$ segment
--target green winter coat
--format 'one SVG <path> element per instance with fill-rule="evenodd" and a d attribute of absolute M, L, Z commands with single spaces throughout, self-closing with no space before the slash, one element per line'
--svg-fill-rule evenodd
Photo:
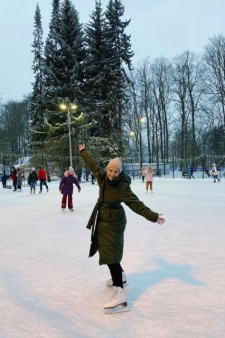
<path fill-rule="evenodd" d="M 87 228 L 92 229 L 92 242 L 90 250 L 89 257 L 93 256 L 99 250 L 99 265 L 105 264 L 120 263 L 123 255 L 124 235 L 127 220 L 124 209 L 121 204 L 123 202 L 132 210 L 136 213 L 141 215 L 151 222 L 157 222 L 158 214 L 152 211 L 141 202 L 136 195 L 130 189 L 131 180 L 129 176 L 122 172 L 117 179 L 110 181 L 108 179 L 106 185 L 106 172 L 101 169 L 97 164 L 95 164 L 90 155 L 86 150 L 81 151 L 81 156 L 89 167 L 97 180 L 100 188 L 98 201 L 93 211 L 88 223 Z"/>

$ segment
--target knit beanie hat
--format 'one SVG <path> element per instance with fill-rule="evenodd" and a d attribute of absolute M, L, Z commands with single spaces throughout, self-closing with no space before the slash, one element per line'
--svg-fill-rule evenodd
<path fill-rule="evenodd" d="M 32 167 L 32 171 L 35 171 L 35 169 L 36 168 Z"/>
<path fill-rule="evenodd" d="M 74 174 L 74 169 L 70 166 L 68 171 L 73 172 Z"/>
<path fill-rule="evenodd" d="M 123 172 L 122 171 L 122 162 L 120 158 L 118 157 L 115 158 L 110 160 L 106 168 L 106 172 L 109 168 L 113 167 L 119 170 L 119 173 Z"/>

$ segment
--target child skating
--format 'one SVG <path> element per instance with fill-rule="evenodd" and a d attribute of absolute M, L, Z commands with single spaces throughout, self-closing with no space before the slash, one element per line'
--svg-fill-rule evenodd
<path fill-rule="evenodd" d="M 69 170 L 65 171 L 63 178 L 61 180 L 59 188 L 59 192 L 63 194 L 62 201 L 61 205 L 62 211 L 65 211 L 67 202 L 67 197 L 68 199 L 68 208 L 70 211 L 74 211 L 73 205 L 73 201 L 72 197 L 73 193 L 73 184 L 75 184 L 77 186 L 78 190 L 79 193 L 81 190 L 80 186 L 76 178 L 74 170 L 72 167 L 69 167 Z"/>
<path fill-rule="evenodd" d="M 81 156 L 89 167 L 94 175 L 99 185 L 99 197 L 96 205 L 92 213 L 87 226 L 92 231 L 89 257 L 93 257 L 98 250 L 99 254 L 99 265 L 106 264 L 110 271 L 112 279 L 107 282 L 108 286 L 113 286 L 113 295 L 110 301 L 103 306 L 104 310 L 108 311 L 112 310 L 121 306 L 122 310 L 127 308 L 127 300 L 123 288 L 123 283 L 126 282 L 126 277 L 120 264 L 123 256 L 124 234 L 126 223 L 126 216 L 121 203 L 125 203 L 130 209 L 144 217 L 148 220 L 162 225 L 165 221 L 161 214 L 152 211 L 140 201 L 136 195 L 132 191 L 130 187 L 131 181 L 130 177 L 122 172 L 122 163 L 119 157 L 110 160 L 105 172 L 95 163 L 90 155 L 85 149 L 85 145 L 80 145 L 79 148 Z"/>
<path fill-rule="evenodd" d="M 148 189 L 150 185 L 150 190 L 152 193 L 153 189 L 153 176 L 155 173 L 153 169 L 152 170 L 151 165 L 148 165 L 146 170 L 145 171 L 146 187 L 146 191 L 148 194 Z"/>

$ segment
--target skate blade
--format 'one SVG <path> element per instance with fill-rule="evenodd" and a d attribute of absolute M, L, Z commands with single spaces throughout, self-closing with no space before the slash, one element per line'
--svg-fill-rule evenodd
<path fill-rule="evenodd" d="M 112 314 L 124 312 L 130 311 L 130 308 L 128 306 L 118 305 L 118 306 L 114 308 L 104 309 L 103 308 L 103 313 L 106 314 Z"/>
<path fill-rule="evenodd" d="M 123 282 L 123 287 L 125 287 L 129 285 L 129 283 L 127 282 Z M 112 287 L 114 286 L 112 285 L 106 284 L 106 286 L 111 288 Z"/>

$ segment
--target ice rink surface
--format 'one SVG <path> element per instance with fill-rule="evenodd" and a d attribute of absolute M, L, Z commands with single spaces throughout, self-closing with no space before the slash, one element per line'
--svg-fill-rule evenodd
<path fill-rule="evenodd" d="M 85 227 L 98 195 L 98 186 L 85 183 L 81 185 L 82 191 L 78 195 L 76 187 L 73 193 L 75 213 L 68 211 L 63 213 L 60 206 L 61 196 L 58 191 L 58 183 L 50 182 L 48 194 L 43 187 L 43 193 L 33 195 L 29 195 L 29 188 L 24 187 L 22 193 L 0 188 L 0 338 L 116 338 L 146 337 L 157 338 L 225 338 L 225 181 L 214 184 L 212 179 L 199 179 L 191 180 L 154 178 L 154 194 L 146 194 L 144 184 L 139 180 L 132 181 L 132 189 L 141 200 L 154 211 L 163 213 L 167 222 L 162 226 L 149 222 L 125 206 L 128 221 L 125 236 L 125 245 L 122 265 L 127 275 L 129 284 L 124 288 L 131 311 L 109 315 L 103 314 L 102 305 L 110 299 L 112 290 L 105 285 L 109 275 L 107 266 L 98 266 L 98 255 L 88 259 L 90 232 Z"/>

